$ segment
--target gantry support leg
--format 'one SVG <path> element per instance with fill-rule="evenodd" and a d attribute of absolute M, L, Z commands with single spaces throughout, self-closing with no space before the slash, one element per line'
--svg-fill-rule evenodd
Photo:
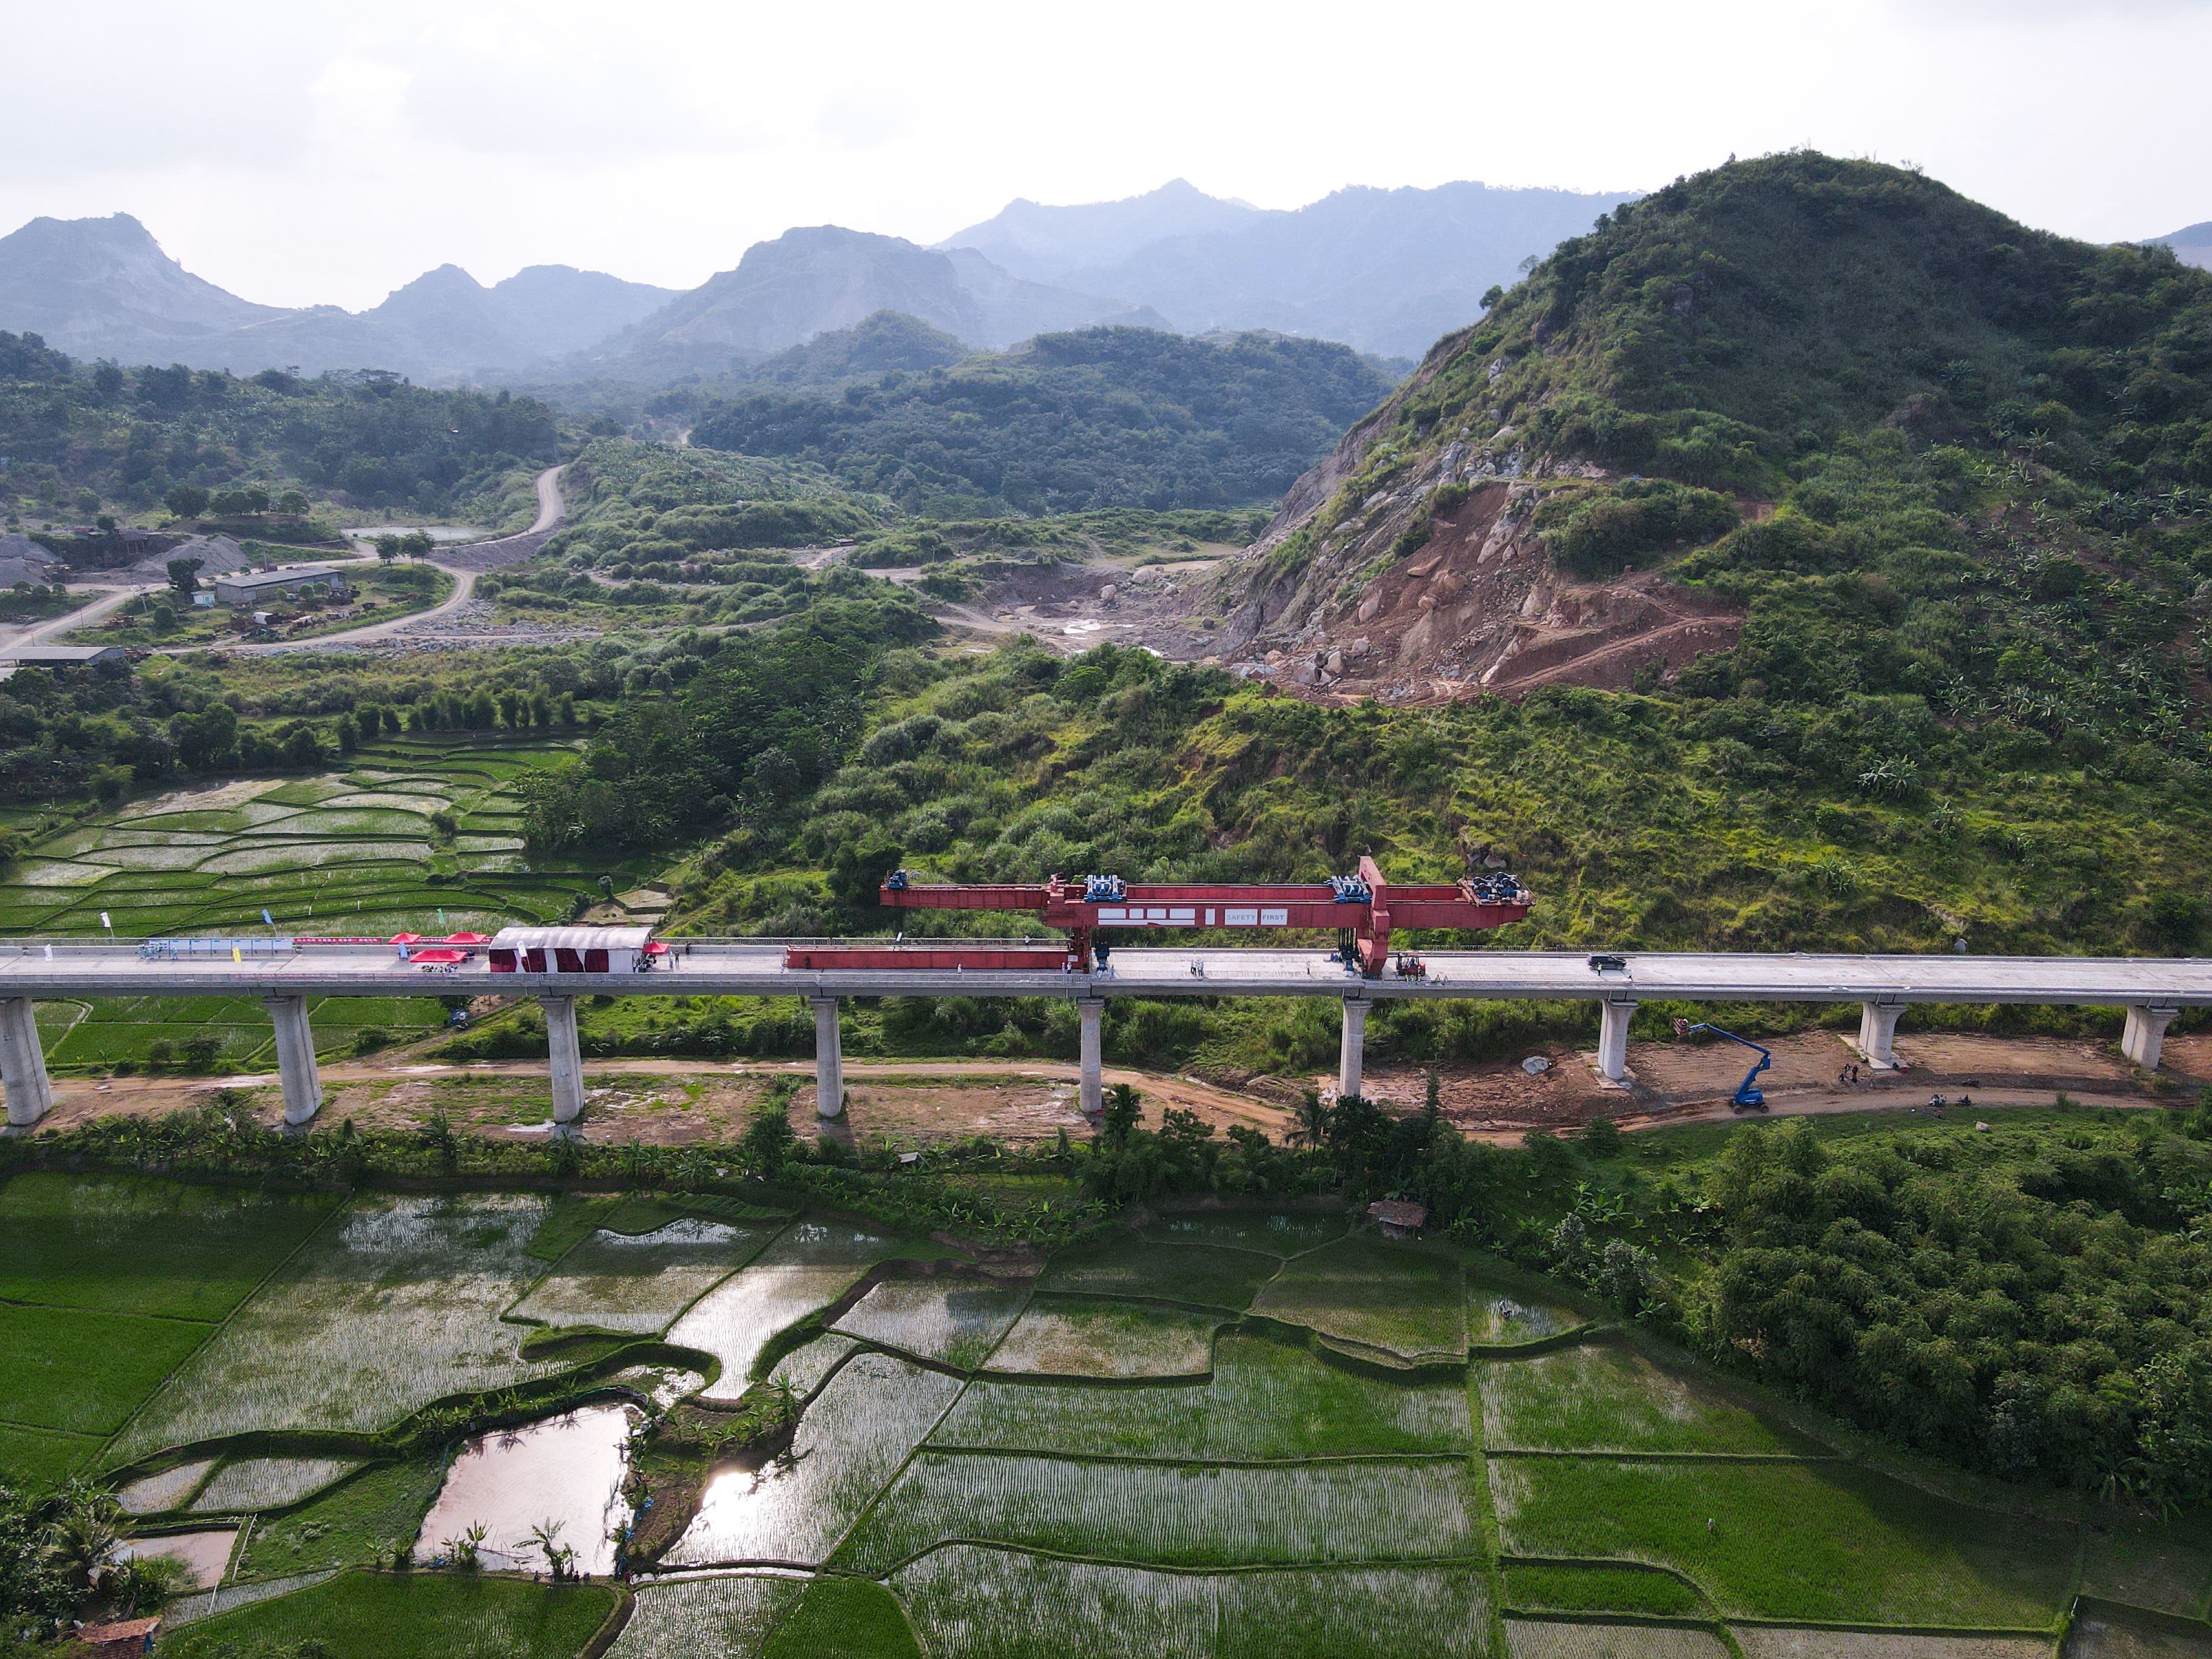
<path fill-rule="evenodd" d="M 1903 1003 L 1863 1002 L 1857 1047 L 1868 1066 L 1877 1070 L 1903 1069 L 1894 1053 L 1895 1031 L 1905 1005 Z"/>
<path fill-rule="evenodd" d="M 324 1102 L 305 995 L 274 995 L 262 999 L 273 1024 L 283 1102 L 285 1124 L 296 1127 L 313 1121 Z"/>
<path fill-rule="evenodd" d="M 573 1123 L 583 1114 L 585 1089 L 574 997 L 563 995 L 544 995 L 539 998 L 546 1022 L 554 1122 L 560 1125 Z"/>
<path fill-rule="evenodd" d="M 815 1015 L 817 1036 L 817 1109 L 819 1118 L 830 1121 L 843 1115 L 845 1091 L 842 1078 L 839 1000 L 833 996 L 809 999 Z"/>
<path fill-rule="evenodd" d="M 1601 1021 L 1596 1069 L 1606 1082 L 1620 1085 L 1631 1081 L 1626 1065 L 1626 1051 L 1631 1022 L 1638 1005 L 1635 1000 L 1607 1000 L 1601 1004 Z"/>
<path fill-rule="evenodd" d="M 2127 1008 L 2122 1042 L 2124 1056 L 2146 1070 L 2155 1071 L 2160 1067 L 2165 1030 L 2179 1012 L 2179 1007 L 2131 1006 Z"/>
<path fill-rule="evenodd" d="M 1364 1030 L 1370 1004 L 1364 1000 L 1346 998 L 1341 1002 L 1342 1014 L 1338 1092 L 1339 1098 L 1360 1095 L 1364 1079 Z"/>
<path fill-rule="evenodd" d="M 8 1126 L 23 1129 L 37 1123 L 52 1107 L 52 1089 L 36 1026 L 33 1001 L 27 996 L 0 999 L 0 1085 L 4 1085 Z"/>
<path fill-rule="evenodd" d="M 1077 1004 L 1079 1024 L 1079 1109 L 1087 1115 L 1095 1117 L 1103 1112 L 1103 1000 L 1079 1000 Z"/>

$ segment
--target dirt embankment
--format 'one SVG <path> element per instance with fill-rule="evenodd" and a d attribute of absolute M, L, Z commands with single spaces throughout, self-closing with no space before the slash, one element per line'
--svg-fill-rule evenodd
<path fill-rule="evenodd" d="M 1223 666 L 1310 700 L 1432 705 L 1490 693 L 1516 698 L 1552 683 L 1622 690 L 1655 673 L 1663 681 L 1702 653 L 1731 647 L 1741 630 L 1740 610 L 1633 568 L 1609 580 L 1577 580 L 1553 565 L 1533 526 L 1539 490 L 1513 456 L 1511 475 L 1467 471 L 1496 466 L 1492 457 L 1470 463 L 1455 445 L 1423 482 L 1378 493 L 1332 526 L 1304 568 L 1269 584 L 1265 562 L 1283 538 L 1275 527 L 1246 552 L 1220 560 L 1134 569 L 1107 563 L 1021 573 L 982 597 L 965 618 L 974 625 L 1030 632 L 1060 650 L 1080 650 L 1103 641 L 1144 647 L 1171 659 Z M 1449 483 L 1468 490 L 1456 507 L 1428 514 L 1426 540 L 1409 552 L 1397 550 L 1434 490 Z"/>

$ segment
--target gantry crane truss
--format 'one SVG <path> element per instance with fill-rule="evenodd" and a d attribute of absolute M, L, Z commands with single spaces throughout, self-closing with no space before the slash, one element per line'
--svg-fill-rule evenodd
<path fill-rule="evenodd" d="M 1483 930 L 1521 921 L 1528 915 L 1532 896 L 1508 874 L 1483 875 L 1449 884 L 1390 885 L 1371 857 L 1362 856 L 1357 874 L 1319 883 L 1273 884 L 1127 883 L 1109 875 L 1025 884 L 919 884 L 896 872 L 879 889 L 879 903 L 893 908 L 1018 911 L 1034 914 L 1068 935 L 1066 947 L 963 946 L 953 939 L 893 945 L 861 944 L 792 947 L 786 960 L 792 968 L 903 967 L 1091 969 L 1097 959 L 1093 940 L 1101 931 L 1150 929 L 1310 929 L 1350 933 L 1356 939 L 1356 963 L 1364 976 L 1379 977 L 1386 971 L 1393 929 Z"/>

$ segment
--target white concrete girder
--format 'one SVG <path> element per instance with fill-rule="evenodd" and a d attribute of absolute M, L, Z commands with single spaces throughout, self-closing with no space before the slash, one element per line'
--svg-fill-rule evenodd
<path fill-rule="evenodd" d="M 311 1121 L 319 1111 L 323 1097 L 305 995 L 270 995 L 261 999 L 273 1022 L 286 1125 L 297 1126 Z"/>
<path fill-rule="evenodd" d="M 539 998 L 546 1022 L 554 1122 L 563 1125 L 575 1121 L 583 1114 L 585 1090 L 574 996 L 548 994 Z"/>
<path fill-rule="evenodd" d="M 2122 1042 L 2124 1056 L 2146 1070 L 2156 1071 L 2160 1064 L 2163 1038 L 2168 1026 L 2179 1012 L 2179 1007 L 2133 1005 L 2128 1006 Z"/>
<path fill-rule="evenodd" d="M 1370 1005 L 1365 1000 L 1350 998 L 1343 999 L 1338 1087 L 1339 1098 L 1360 1094 L 1364 1082 L 1364 1031 Z"/>
<path fill-rule="evenodd" d="M 1621 1085 L 1632 1081 L 1626 1068 L 1626 1051 L 1631 1020 L 1639 1004 L 1634 1000 L 1607 1000 L 1601 1004 L 1601 1020 L 1598 1054 L 1598 1070 L 1602 1080 Z"/>
<path fill-rule="evenodd" d="M 816 1020 L 817 1042 L 817 1083 L 816 1091 L 817 1117 L 827 1120 L 836 1119 L 843 1115 L 845 1096 L 842 1065 L 842 1041 L 839 1000 L 832 996 L 809 999 Z"/>
<path fill-rule="evenodd" d="M 23 1129 L 37 1123 L 52 1107 L 52 1089 L 35 1023 L 34 1002 L 28 996 L 0 999 L 0 1085 L 4 1085 L 8 1125 Z"/>
<path fill-rule="evenodd" d="M 1869 1066 L 1876 1070 L 1903 1069 L 1894 1054 L 1894 1038 L 1899 1022 L 1906 1005 L 1900 1002 L 1865 1001 L 1862 1006 L 1862 1019 L 1856 1047 Z"/>
<path fill-rule="evenodd" d="M 1079 1026 L 1079 1108 L 1085 1115 L 1095 1117 L 1103 1111 L 1103 1000 L 1088 1000 L 1077 1001 Z"/>

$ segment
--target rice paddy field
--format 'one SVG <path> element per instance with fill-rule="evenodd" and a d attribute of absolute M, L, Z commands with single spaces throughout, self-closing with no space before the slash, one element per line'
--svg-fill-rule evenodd
<path fill-rule="evenodd" d="M 34 838 L 0 876 L 0 933 L 27 937 L 101 934 L 103 913 L 122 939 L 265 933 L 264 909 L 283 934 L 437 933 L 566 919 L 579 892 L 597 898 L 603 873 L 624 890 L 649 872 L 646 865 L 531 859 L 523 849 L 518 781 L 572 755 L 572 745 L 551 736 L 426 733 L 389 738 L 367 746 L 327 774 L 250 778 L 130 801 Z M 147 997 L 41 1005 L 49 1066 L 63 1073 L 145 1064 L 199 1037 L 216 1042 L 213 1070 L 247 1071 L 274 1066 L 273 1036 L 265 1011 L 248 999 Z M 308 1011 L 320 1054 L 352 1054 L 367 1031 L 394 1042 L 433 1035 L 446 1017 L 434 998 L 319 999 Z"/>
<path fill-rule="evenodd" d="M 568 1657 L 611 1637 L 614 1659 L 877 1655 L 915 1659 L 1056 1659 L 1061 1655 L 1438 1659 L 2112 1659 L 2212 1653 L 2212 1529 L 2199 1521 L 2037 1500 L 1917 1466 L 1892 1472 L 1848 1435 L 1582 1311 L 1577 1297 L 1445 1246 L 1394 1244 L 1310 1211 L 1175 1217 L 1061 1253 L 1029 1285 L 910 1265 L 957 1251 L 823 1215 L 778 1219 L 722 1201 L 489 1192 L 289 1197 L 173 1181 L 52 1173 L 16 1175 L 0 1193 L 0 1479 L 36 1487 L 78 1472 L 109 1480 L 130 1511 L 164 1527 L 242 1526 L 228 1579 L 185 1607 L 161 1650 L 208 1659 L 322 1644 L 337 1659 L 436 1651 Z M 652 1487 L 666 1510 L 623 1615 L 611 1590 L 435 1569 L 423 1540 L 462 1530 L 469 1474 L 511 1529 L 526 1519 L 491 1462 L 534 1443 L 530 1431 L 391 1440 L 426 1407 L 526 1384 L 568 1389 L 564 1409 L 686 1414 L 702 1448 L 696 1480 Z M 796 1427 L 761 1444 L 714 1438 L 767 1381 L 788 1387 Z M 607 1479 L 593 1479 L 590 1516 L 560 1516 L 580 1545 L 606 1526 Z M 525 1348 L 547 1328 L 609 1334 L 579 1346 Z"/>

